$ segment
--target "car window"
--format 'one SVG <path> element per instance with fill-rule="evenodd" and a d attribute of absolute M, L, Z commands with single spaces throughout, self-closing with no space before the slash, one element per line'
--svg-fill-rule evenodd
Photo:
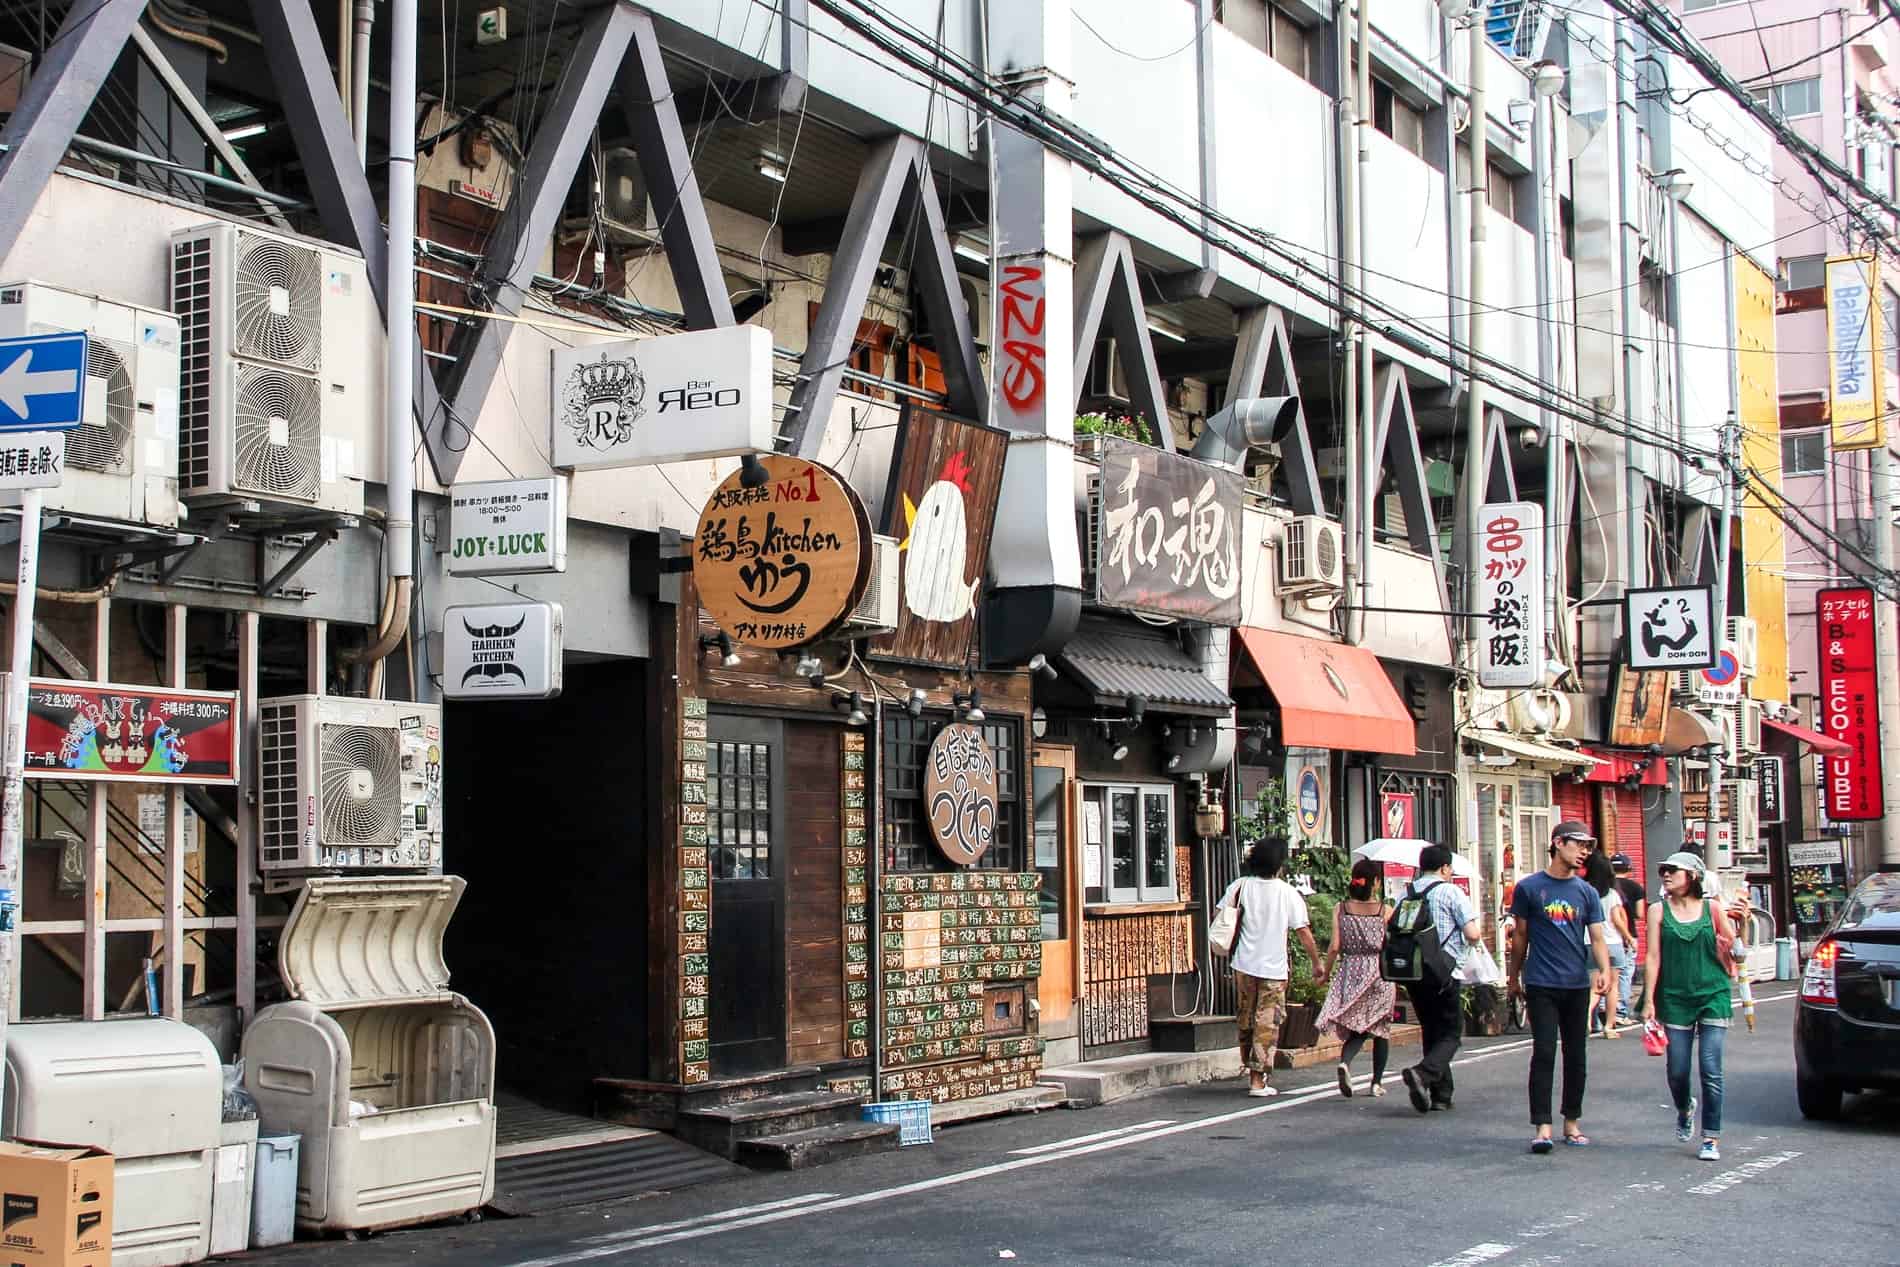
<path fill-rule="evenodd" d="M 1839 925 L 1843 929 L 1867 926 L 1882 928 L 1900 928 L 1900 885 L 1882 882 L 1864 884 L 1855 892 L 1840 918 Z"/>

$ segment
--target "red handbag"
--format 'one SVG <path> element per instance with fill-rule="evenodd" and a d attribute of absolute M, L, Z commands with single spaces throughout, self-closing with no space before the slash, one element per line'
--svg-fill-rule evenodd
<path fill-rule="evenodd" d="M 1642 1044 L 1646 1053 L 1652 1056 L 1661 1056 L 1667 1053 L 1668 1045 L 1668 1038 L 1663 1026 L 1653 1019 L 1645 1022 L 1642 1035 Z"/>

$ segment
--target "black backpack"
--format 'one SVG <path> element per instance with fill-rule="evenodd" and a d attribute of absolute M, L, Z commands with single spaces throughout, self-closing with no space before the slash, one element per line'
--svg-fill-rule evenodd
<path fill-rule="evenodd" d="M 1442 943 L 1426 894 L 1443 881 L 1437 881 L 1422 890 L 1404 894 L 1387 924 L 1386 936 L 1380 962 L 1382 979 L 1397 984 L 1443 989 L 1452 982 L 1457 963 Z"/>

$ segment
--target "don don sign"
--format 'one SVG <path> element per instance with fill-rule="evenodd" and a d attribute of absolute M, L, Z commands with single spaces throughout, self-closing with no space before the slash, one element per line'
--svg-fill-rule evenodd
<path fill-rule="evenodd" d="M 766 477 L 755 487 L 746 487 L 742 470 L 733 473 L 714 492 L 701 513 L 693 547 L 693 576 L 702 606 L 735 641 L 769 649 L 791 649 L 829 636 L 858 605 L 869 577 L 871 536 L 869 522 L 860 500 L 837 474 L 818 464 L 791 456 L 769 455 L 758 459 Z"/>

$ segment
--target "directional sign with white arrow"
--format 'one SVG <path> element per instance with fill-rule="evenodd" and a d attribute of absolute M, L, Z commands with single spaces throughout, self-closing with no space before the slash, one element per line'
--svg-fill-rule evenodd
<path fill-rule="evenodd" d="M 58 333 L 0 340 L 0 431 L 56 431 L 70 429 L 82 423 L 87 345 L 85 333 Z"/>

